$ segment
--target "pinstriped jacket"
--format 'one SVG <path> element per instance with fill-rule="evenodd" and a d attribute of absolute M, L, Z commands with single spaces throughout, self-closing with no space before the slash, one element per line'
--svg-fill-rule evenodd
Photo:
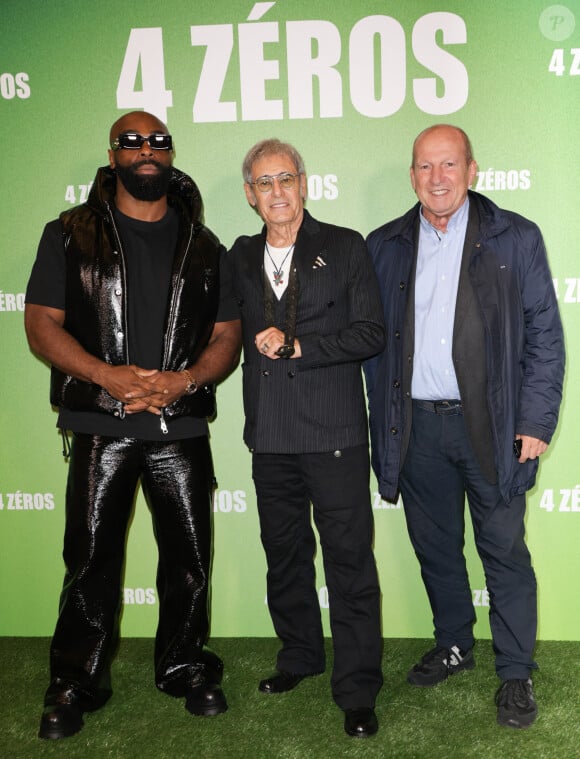
<path fill-rule="evenodd" d="M 302 358 L 272 360 L 260 354 L 254 344 L 255 335 L 265 328 L 263 263 L 266 229 L 260 235 L 238 237 L 228 256 L 236 298 L 242 322 L 244 354 L 242 367 L 245 417 L 244 440 L 250 449 L 258 453 L 302 453 L 331 451 L 368 443 L 368 431 L 361 362 L 381 351 L 384 345 L 384 331 L 381 302 L 375 273 L 361 235 L 353 230 L 319 222 L 306 212 L 297 237 L 292 264 L 296 269 L 299 291 L 295 334 L 301 345 Z M 286 291 L 276 312 L 276 326 L 284 331 Z"/>

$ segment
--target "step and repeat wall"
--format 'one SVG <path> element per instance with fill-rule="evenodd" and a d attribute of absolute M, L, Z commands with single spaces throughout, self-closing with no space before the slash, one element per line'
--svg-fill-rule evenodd
<path fill-rule="evenodd" d="M 544 233 L 566 333 L 568 366 L 559 427 L 528 500 L 527 533 L 539 582 L 540 638 L 580 640 L 579 576 L 580 476 L 578 463 L 580 314 L 579 128 L 580 124 L 580 1 L 554 5 L 548 1 L 382 0 L 279 0 L 270 3 L 247 0 L 144 0 L 129 6 L 114 0 L 3 1 L 0 55 L 1 232 L 0 237 L 0 410 L 0 636 L 48 636 L 53 630 L 63 572 L 61 553 L 67 468 L 48 395 L 49 368 L 29 352 L 23 329 L 24 292 L 44 223 L 86 198 L 98 166 L 106 165 L 109 127 L 125 111 L 144 108 L 166 121 L 176 143 L 175 165 L 195 177 L 204 198 L 206 223 L 228 247 L 240 233 L 256 233 L 262 224 L 244 198 L 240 168 L 244 154 L 257 140 L 274 136 L 293 142 L 304 155 L 308 176 L 308 208 L 314 216 L 367 233 L 408 209 L 416 200 L 408 181 L 412 139 L 425 127 L 442 121 L 462 126 L 472 139 L 479 168 L 474 187 L 498 204 L 536 220 Z M 213 636 L 268 636 L 273 634 L 265 601 L 265 573 L 248 452 L 242 442 L 241 376 L 238 370 L 218 390 L 218 413 L 211 434 L 218 485 L 214 503 Z M 430 637 L 433 624 L 415 558 L 410 548 L 401 506 L 383 502 L 371 482 L 376 531 L 375 547 L 383 594 L 384 637 Z M 147 506 L 139 492 L 127 547 L 122 631 L 125 636 L 153 636 L 157 620 L 156 553 Z M 488 594 L 469 526 L 466 545 L 479 637 L 489 637 Z M 318 594 L 328 632 L 328 595 L 318 554 Z"/>

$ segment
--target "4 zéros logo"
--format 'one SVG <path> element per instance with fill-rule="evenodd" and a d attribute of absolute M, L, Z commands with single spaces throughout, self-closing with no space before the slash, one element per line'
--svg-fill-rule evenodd
<path fill-rule="evenodd" d="M 0 94 L 3 99 L 10 100 L 15 98 L 26 99 L 30 98 L 31 92 L 29 82 L 29 74 L 22 72 L 14 74 L 5 72 L 0 75 Z"/>

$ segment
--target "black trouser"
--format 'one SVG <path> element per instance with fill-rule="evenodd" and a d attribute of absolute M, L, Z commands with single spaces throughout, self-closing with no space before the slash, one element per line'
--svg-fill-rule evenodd
<path fill-rule="evenodd" d="M 155 644 L 155 677 L 158 688 L 172 695 L 182 695 L 190 682 L 208 666 L 222 667 L 218 658 L 202 649 L 207 639 L 209 626 L 208 603 L 211 561 L 211 536 L 213 469 L 208 438 L 204 437 L 168 442 L 157 442 L 76 434 L 73 439 L 66 499 L 66 524 L 63 554 L 66 570 L 58 620 L 51 647 L 51 685 L 47 694 L 49 701 L 60 689 L 71 688 L 82 693 L 86 708 L 100 706 L 111 695 L 110 664 L 118 641 L 121 586 L 127 531 L 139 478 L 150 510 L 159 553 L 157 580 L 159 619 Z"/>
<path fill-rule="evenodd" d="M 490 601 L 490 623 L 496 657 L 496 671 L 501 679 L 526 679 L 535 665 L 533 658 L 537 623 L 536 582 L 524 536 L 525 496 L 514 497 L 508 505 L 502 497 L 496 484 L 490 484 L 483 475 L 470 445 L 460 405 L 447 408 L 439 406 L 437 414 L 428 409 L 432 404 L 414 400 L 411 438 L 400 480 L 401 489 L 410 538 L 419 560 L 434 619 L 436 641 L 440 646 L 467 649 L 473 645 L 474 608 L 464 555 L 465 495 L 468 501 L 477 549 L 483 564 Z"/>
<path fill-rule="evenodd" d="M 268 564 L 267 587 L 268 603 L 275 630 L 283 645 L 278 655 L 277 668 L 295 673 L 310 674 L 322 672 L 325 666 L 324 643 L 318 595 L 316 591 L 314 562 L 315 539 L 311 523 L 310 506 L 312 501 L 314 519 L 319 533 L 329 599 L 330 622 L 334 649 L 334 664 L 331 682 L 334 700 L 342 709 L 373 706 L 382 682 L 381 666 L 380 593 L 372 548 L 373 521 L 369 490 L 369 466 L 367 445 L 334 452 L 290 455 L 278 454 L 253 454 L 253 476 L 256 488 L 262 540 Z"/>

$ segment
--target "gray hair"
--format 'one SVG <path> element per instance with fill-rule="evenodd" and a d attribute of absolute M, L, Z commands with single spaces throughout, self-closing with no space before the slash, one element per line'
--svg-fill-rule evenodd
<path fill-rule="evenodd" d="M 305 169 L 304 162 L 300 154 L 291 144 L 283 142 L 276 138 L 269 138 L 256 143 L 248 152 L 245 157 L 242 166 L 242 170 L 244 181 L 248 184 L 252 182 L 252 168 L 255 162 L 264 157 L 274 155 L 285 155 L 291 160 L 296 168 L 297 173 L 301 174 L 305 174 Z"/>

